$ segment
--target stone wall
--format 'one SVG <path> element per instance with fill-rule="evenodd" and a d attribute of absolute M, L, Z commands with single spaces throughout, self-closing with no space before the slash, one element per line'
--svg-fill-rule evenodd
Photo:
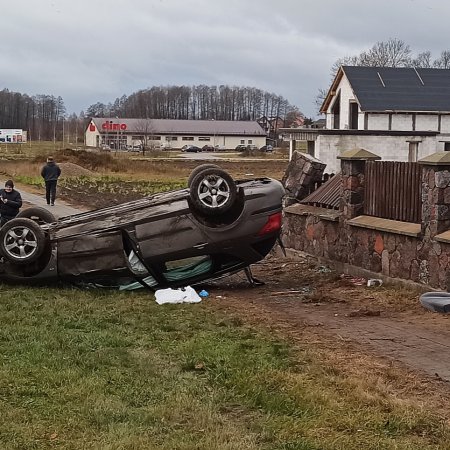
<path fill-rule="evenodd" d="M 286 212 L 284 216 L 283 227 L 283 241 L 286 247 L 334 262 L 347 264 L 393 278 L 401 278 L 428 285 L 434 288 L 450 290 L 449 272 L 450 268 L 450 244 L 429 239 L 417 238 L 396 233 L 349 226 L 345 226 L 337 221 L 330 221 L 309 213 L 305 215 L 300 213 Z"/>
<path fill-rule="evenodd" d="M 364 199 L 364 176 L 365 162 L 360 159 L 344 158 L 341 163 L 342 175 L 342 191 L 340 211 L 334 211 L 298 204 L 285 208 L 283 227 L 283 239 L 285 246 L 332 262 L 346 264 L 388 277 L 405 279 L 424 284 L 437 289 L 450 290 L 450 170 L 450 162 L 445 164 L 441 159 L 435 163 L 423 159 L 422 186 L 422 223 L 417 225 L 394 221 L 382 221 L 362 215 Z M 450 159 L 450 155 L 442 153 L 443 157 Z"/>

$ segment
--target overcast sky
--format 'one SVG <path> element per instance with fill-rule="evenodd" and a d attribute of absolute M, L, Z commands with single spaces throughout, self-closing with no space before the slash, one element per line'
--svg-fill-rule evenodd
<path fill-rule="evenodd" d="M 330 68 L 338 58 L 356 55 L 379 41 L 397 38 L 409 44 L 414 54 L 430 50 L 434 59 L 444 50 L 450 49 L 450 3 L 440 0 L 283 0 L 18 0 L 11 1 L 0 0 L 2 11 L 0 34 L 1 75 L 0 88 L 31 95 L 42 94 L 62 96 L 68 113 L 78 113 L 96 102 L 113 102 L 116 98 L 148 87 L 164 85 L 220 85 L 251 86 L 283 96 L 308 116 L 317 117 L 314 101 L 319 88 L 328 88 L 330 83 Z"/>

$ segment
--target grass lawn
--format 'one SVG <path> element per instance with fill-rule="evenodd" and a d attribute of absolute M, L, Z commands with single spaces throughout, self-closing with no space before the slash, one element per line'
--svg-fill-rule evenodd
<path fill-rule="evenodd" d="M 267 330 L 252 328 L 236 318 L 217 311 L 212 306 L 218 299 L 207 299 L 202 304 L 158 306 L 149 292 L 124 293 L 107 291 L 63 288 L 23 288 L 2 286 L 0 304 L 0 449 L 7 449 L 242 449 L 438 449 L 447 447 L 450 437 L 442 422 L 429 408 L 387 395 L 377 384 L 359 390 L 361 381 L 323 364 L 313 345 L 306 342 L 300 346 L 270 335 Z"/>

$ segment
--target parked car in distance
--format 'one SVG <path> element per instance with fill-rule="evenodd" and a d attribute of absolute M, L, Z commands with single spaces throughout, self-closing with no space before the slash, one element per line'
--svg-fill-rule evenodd
<path fill-rule="evenodd" d="M 37 207 L 23 209 L 16 218 L 9 221 L 0 229 L 0 280 L 26 284 L 45 284 L 62 281 L 86 285 L 130 289 L 143 286 L 153 290 L 161 288 L 192 285 L 245 269 L 250 282 L 249 266 L 265 257 L 279 239 L 282 217 L 282 199 L 285 192 L 281 182 L 270 178 L 258 178 L 235 180 L 225 171 L 213 164 L 204 164 L 191 171 L 187 188 L 159 193 L 140 199 L 113 206 L 56 219 L 49 210 Z"/>
<path fill-rule="evenodd" d="M 214 151 L 217 149 L 214 146 L 210 145 L 205 145 L 202 147 L 202 151 Z"/>
<path fill-rule="evenodd" d="M 235 150 L 239 151 L 243 151 L 247 149 L 247 145 L 243 144 L 239 144 L 241 145 L 236 146 Z"/>
<path fill-rule="evenodd" d="M 271 145 L 264 145 L 266 146 L 262 146 L 260 149 L 261 152 L 272 152 L 273 150 L 273 146 Z"/>
<path fill-rule="evenodd" d="M 189 145 L 185 147 L 187 148 L 182 148 L 182 151 L 185 152 L 201 152 L 202 150 L 202 149 L 196 146 L 192 145 Z"/>
<path fill-rule="evenodd" d="M 135 145 L 127 145 L 126 149 L 130 152 L 138 152 L 142 151 L 142 146 L 137 144 L 133 144 Z"/>

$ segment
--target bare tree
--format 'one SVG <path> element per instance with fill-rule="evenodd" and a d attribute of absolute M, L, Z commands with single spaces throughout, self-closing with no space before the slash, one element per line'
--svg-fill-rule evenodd
<path fill-rule="evenodd" d="M 450 69 L 450 53 L 449 49 L 444 51 L 443 50 L 439 58 L 434 61 L 433 66 L 433 67 L 443 69 Z"/>
<path fill-rule="evenodd" d="M 147 119 L 141 119 L 137 124 L 135 129 L 136 133 L 139 137 L 139 144 L 141 148 L 144 156 L 147 150 L 152 151 L 156 150 L 160 148 L 160 144 L 156 138 L 155 129 L 151 120 Z"/>
<path fill-rule="evenodd" d="M 378 42 L 367 52 L 361 53 L 360 58 L 361 65 L 367 66 L 386 67 L 408 67 L 411 63 L 411 51 L 409 46 L 404 41 L 397 39 L 392 39 L 392 38 L 385 42 Z"/>
<path fill-rule="evenodd" d="M 334 79 L 338 71 L 341 66 L 358 66 L 363 65 L 365 64 L 361 64 L 360 56 L 354 56 L 350 57 L 346 56 L 348 57 L 341 58 L 336 61 L 335 62 L 332 66 L 330 73 L 332 81 Z M 325 91 L 325 96 L 326 94 L 326 90 L 322 89 L 319 90 L 321 91 Z"/>
<path fill-rule="evenodd" d="M 378 42 L 372 46 L 369 50 L 361 52 L 358 56 L 345 57 L 337 60 L 333 65 L 331 69 L 332 80 L 335 77 L 337 72 L 342 65 L 357 66 L 380 67 L 412 67 L 417 63 L 417 67 L 431 67 L 431 52 L 426 52 L 420 53 L 416 59 L 412 59 L 410 46 L 400 39 L 390 38 L 390 40 Z M 318 95 L 316 96 L 315 105 L 319 109 L 323 102 L 327 94 L 328 90 L 323 89 L 319 89 Z"/>
<path fill-rule="evenodd" d="M 319 88 L 318 92 L 315 99 L 315 104 L 318 114 L 320 111 L 320 109 L 326 97 L 328 92 L 327 89 Z"/>
<path fill-rule="evenodd" d="M 433 65 L 431 57 L 431 53 L 430 51 L 426 51 L 426 52 L 419 53 L 416 58 L 412 60 L 412 66 L 418 68 L 429 68 L 433 67 Z"/>

